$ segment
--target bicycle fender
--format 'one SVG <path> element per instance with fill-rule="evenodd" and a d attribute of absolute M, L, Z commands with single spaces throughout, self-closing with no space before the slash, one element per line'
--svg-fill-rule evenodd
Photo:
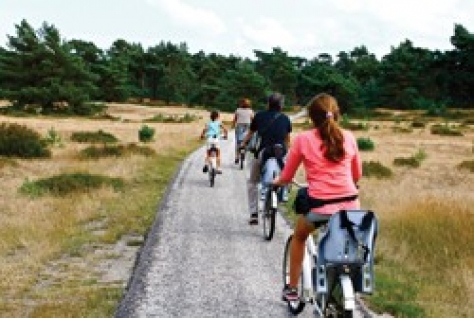
<path fill-rule="evenodd" d="M 345 274 L 341 274 L 339 277 L 340 279 L 341 287 L 343 291 L 344 305 L 344 309 L 347 310 L 354 310 L 355 308 L 355 295 L 353 286 L 352 281 L 349 275 Z"/>
<path fill-rule="evenodd" d="M 278 205 L 278 200 L 277 195 L 275 191 L 272 191 L 271 194 L 271 206 L 273 209 L 277 209 Z"/>

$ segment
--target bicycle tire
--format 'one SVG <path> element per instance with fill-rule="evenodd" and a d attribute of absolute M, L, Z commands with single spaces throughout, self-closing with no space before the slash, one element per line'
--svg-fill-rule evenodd
<path fill-rule="evenodd" d="M 343 292 L 339 278 L 335 278 L 333 285 L 331 289 L 325 313 L 325 317 L 332 318 L 353 318 L 353 310 L 348 310 L 344 309 L 344 296 Z"/>
<path fill-rule="evenodd" d="M 273 237 L 275 230 L 275 228 L 276 210 L 272 208 L 265 209 L 263 213 L 263 220 L 264 238 L 268 241 L 270 241 Z"/>
<path fill-rule="evenodd" d="M 242 171 L 244 167 L 245 153 L 241 153 L 240 156 L 240 168 Z"/>
<path fill-rule="evenodd" d="M 274 195 L 273 190 L 269 189 L 266 194 L 265 199 L 263 215 L 263 224 L 264 238 L 268 241 L 270 241 L 273 237 L 275 230 L 276 215 L 277 211 L 276 212 L 276 207 L 273 207 L 272 203 L 272 199 Z"/>
<path fill-rule="evenodd" d="M 216 175 L 214 167 L 213 169 L 212 167 L 209 174 L 211 175 L 209 176 L 210 182 L 210 187 L 214 187 L 215 181 L 215 175 Z"/>
<path fill-rule="evenodd" d="M 285 286 L 289 284 L 289 277 L 290 255 L 290 247 L 293 235 L 288 237 L 285 246 L 283 260 L 283 282 Z M 300 276 L 300 283 L 298 289 L 298 293 L 300 297 L 300 300 L 293 302 L 287 302 L 288 310 L 291 314 L 295 316 L 299 314 L 304 310 L 305 306 L 305 302 L 301 299 L 303 292 L 302 281 Z"/>

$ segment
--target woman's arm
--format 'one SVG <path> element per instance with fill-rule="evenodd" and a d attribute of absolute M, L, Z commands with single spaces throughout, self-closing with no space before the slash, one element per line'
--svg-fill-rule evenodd
<path fill-rule="evenodd" d="M 355 136 L 352 136 L 353 144 L 352 142 L 355 152 L 355 154 L 352 160 L 351 165 L 352 177 L 354 181 L 355 185 L 356 184 L 362 176 L 362 163 L 360 153 L 358 149 L 357 143 L 354 137 Z"/>
<path fill-rule="evenodd" d="M 292 147 L 289 151 L 285 165 L 283 170 L 280 175 L 274 179 L 273 184 L 277 186 L 282 186 L 291 183 L 297 170 L 303 159 L 301 151 L 301 147 L 300 140 L 297 136 L 293 143 Z"/>

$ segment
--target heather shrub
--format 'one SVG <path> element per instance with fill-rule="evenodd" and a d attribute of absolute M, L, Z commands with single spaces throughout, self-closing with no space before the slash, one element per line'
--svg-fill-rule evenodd
<path fill-rule="evenodd" d="M 102 130 L 98 130 L 97 132 L 74 132 L 71 136 L 71 140 L 76 142 L 83 143 L 114 143 L 118 141 L 118 139 L 113 135 Z"/>
<path fill-rule="evenodd" d="M 10 157 L 31 158 L 42 158 L 51 156 L 50 150 L 47 147 L 47 142 L 41 138 L 40 134 L 26 126 L 13 123 L 0 123 L 0 156 Z"/>

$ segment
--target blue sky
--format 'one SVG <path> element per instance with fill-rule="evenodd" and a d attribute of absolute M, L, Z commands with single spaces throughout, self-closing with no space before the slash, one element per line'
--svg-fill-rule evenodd
<path fill-rule="evenodd" d="M 186 42 L 191 53 L 201 50 L 207 53 L 233 54 L 238 56 L 254 58 L 253 49 L 269 52 L 275 47 L 279 47 L 293 56 L 312 58 L 321 53 L 328 53 L 334 56 L 341 51 L 349 52 L 355 47 L 363 44 L 380 58 L 405 39 L 409 39 L 417 46 L 431 49 L 448 50 L 452 49 L 449 39 L 453 34 L 454 24 L 459 22 L 474 34 L 474 1 L 470 0 L 240 0 L 85 0 L 76 1 L 55 0 L 0 0 L 0 45 L 5 46 L 7 42 L 7 34 L 15 35 L 15 25 L 25 18 L 36 30 L 45 21 L 56 26 L 65 40 L 80 39 L 93 42 L 103 49 L 109 48 L 113 41 L 120 38 L 131 42 L 140 43 L 146 48 L 158 44 L 161 40 L 175 43 Z"/>

